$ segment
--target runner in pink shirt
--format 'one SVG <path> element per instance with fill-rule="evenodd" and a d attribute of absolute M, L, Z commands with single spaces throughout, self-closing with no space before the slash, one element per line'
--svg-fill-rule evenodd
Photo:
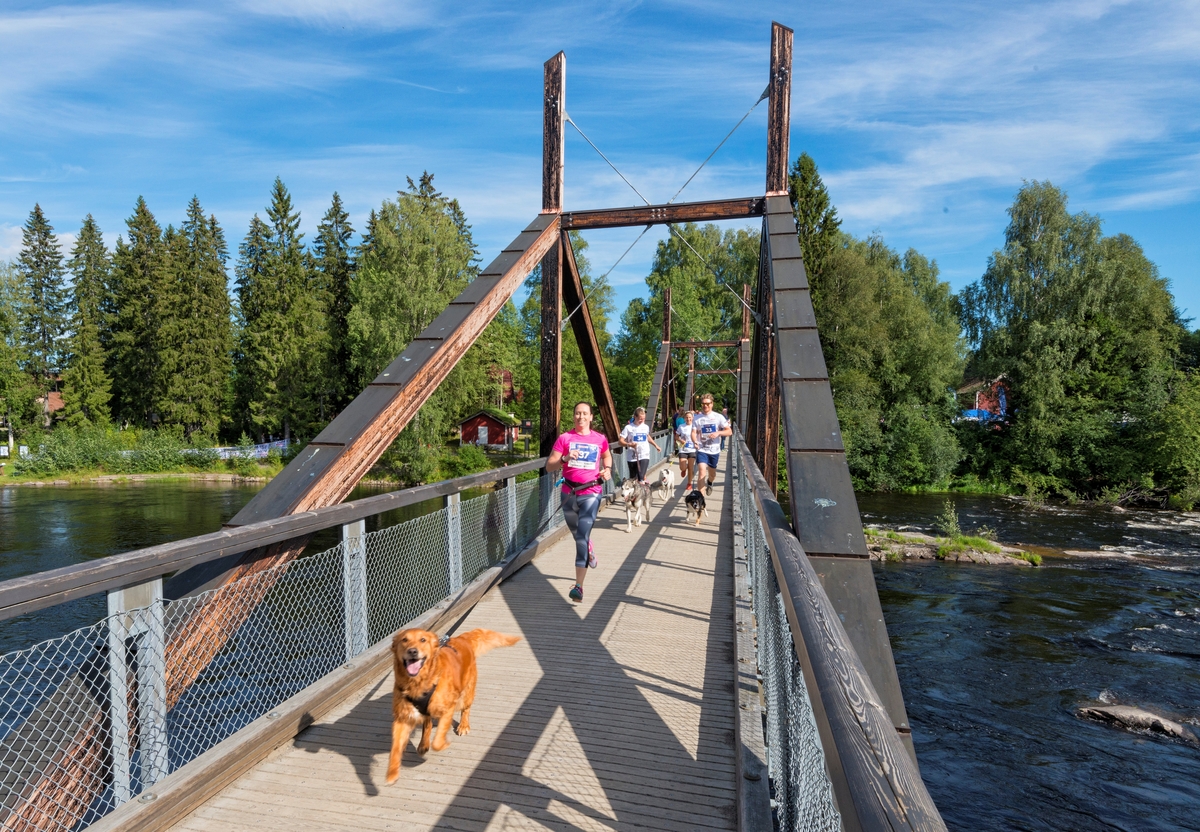
<path fill-rule="evenodd" d="M 576 545 L 576 583 L 569 593 L 571 600 L 581 602 L 583 597 L 582 586 L 588 567 L 595 568 L 597 564 L 590 541 L 590 532 L 595 522 L 603 491 L 603 482 L 611 477 L 612 459 L 605 435 L 590 429 L 593 416 L 590 402 L 580 402 L 574 407 L 574 429 L 558 437 L 547 460 L 546 471 L 550 473 L 563 469 L 562 504 L 565 519 L 575 539 Z"/>

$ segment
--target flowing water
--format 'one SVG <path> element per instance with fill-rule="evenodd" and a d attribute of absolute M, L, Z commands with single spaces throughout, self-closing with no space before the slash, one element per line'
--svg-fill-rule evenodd
<path fill-rule="evenodd" d="M 964 531 L 983 524 L 997 530 L 1000 541 L 1044 546 L 1042 568 L 924 562 L 877 566 L 876 577 L 924 779 L 951 830 L 1200 830 L 1200 747 L 1155 735 L 1127 731 L 1077 718 L 1076 708 L 1101 702 L 1135 705 L 1186 723 L 1200 734 L 1200 515 L 1160 511 L 1119 512 L 1091 506 L 1032 508 L 1004 497 L 953 497 Z M 859 497 L 864 522 L 891 528 L 928 529 L 943 510 L 944 497 L 864 494 Z M 1054 550 L 1093 551 L 1088 556 L 1055 554 Z"/>

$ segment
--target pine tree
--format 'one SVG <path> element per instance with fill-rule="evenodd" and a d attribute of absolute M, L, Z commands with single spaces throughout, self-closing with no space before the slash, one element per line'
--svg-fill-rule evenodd
<path fill-rule="evenodd" d="M 239 247 L 238 260 L 235 269 L 235 292 L 237 300 L 235 310 L 234 399 L 233 432 L 261 435 L 251 416 L 252 403 L 260 386 L 260 377 L 266 374 L 260 371 L 264 358 L 266 328 L 264 324 L 269 310 L 274 309 L 274 293 L 267 279 L 267 262 L 271 231 L 256 213 L 251 220 L 249 230 Z"/>
<path fill-rule="evenodd" d="M 4 440 L 12 450 L 14 435 L 43 421 L 36 402 L 38 390 L 31 376 L 22 369 L 27 364 L 22 344 L 20 322 L 24 301 L 22 277 L 13 263 L 0 262 L 0 424 L 4 429 Z"/>
<path fill-rule="evenodd" d="M 160 347 L 159 378 L 154 386 L 157 399 L 155 409 L 164 424 L 181 426 L 188 439 L 198 434 L 215 439 L 220 427 L 227 379 L 230 369 L 230 305 L 226 287 L 225 266 L 228 254 L 223 234 L 214 216 L 207 219 L 197 197 L 192 197 L 186 219 L 179 231 L 169 228 L 163 240 L 166 250 L 162 330 Z"/>
<path fill-rule="evenodd" d="M 160 377 L 159 358 L 163 297 L 160 289 L 163 255 L 163 232 L 143 199 L 139 196 L 133 215 L 127 220 L 128 244 L 119 236 L 114 254 L 111 292 L 114 310 L 108 370 L 112 379 L 113 415 L 123 423 L 146 425 L 152 424 L 156 399 L 150 384 Z"/>
<path fill-rule="evenodd" d="M 817 170 L 814 160 L 806 153 L 802 153 L 793 165 L 789 177 L 789 187 L 803 260 L 810 281 L 818 283 L 826 270 L 832 253 L 840 244 L 840 220 Z"/>
<path fill-rule="evenodd" d="M 74 276 L 72 295 L 73 316 L 69 358 L 63 375 L 64 419 L 69 424 L 107 423 L 110 418 L 111 381 L 105 369 L 106 355 L 103 338 L 106 327 L 103 311 L 108 303 L 111 258 L 104 244 L 101 231 L 90 214 L 84 220 L 67 266 Z"/>
<path fill-rule="evenodd" d="M 253 224 L 243 248 L 253 259 L 240 262 L 238 279 L 241 326 L 239 334 L 239 384 L 244 415 L 258 435 L 281 433 L 286 440 L 295 431 L 311 434 L 322 422 L 319 396 L 327 337 L 322 314 L 326 306 L 321 284 L 311 279 L 299 229 L 300 217 L 283 182 L 276 178 L 266 223 Z"/>
<path fill-rule="evenodd" d="M 68 314 L 68 300 L 60 246 L 39 205 L 35 205 L 23 230 L 23 244 L 17 263 L 23 286 L 24 303 L 21 310 L 21 338 L 25 349 L 26 369 L 34 378 L 43 397 L 43 410 L 47 424 L 49 419 L 49 391 L 55 387 L 54 377 L 63 368 Z"/>
<path fill-rule="evenodd" d="M 347 320 L 351 306 L 351 284 L 354 277 L 355 264 L 350 244 L 354 230 L 344 209 L 339 194 L 335 192 L 329 209 L 323 218 L 313 245 L 314 267 L 327 300 L 326 318 L 329 337 L 329 354 L 327 362 L 329 405 L 332 412 L 340 411 L 358 389 L 351 377 L 351 354 L 347 334 Z"/>

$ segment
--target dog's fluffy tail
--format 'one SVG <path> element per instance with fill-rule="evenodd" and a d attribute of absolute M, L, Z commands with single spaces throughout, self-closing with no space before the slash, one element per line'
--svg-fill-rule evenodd
<path fill-rule="evenodd" d="M 476 656 L 482 655 L 495 648 L 511 646 L 522 640 L 520 636 L 510 635 L 480 628 L 468 632 L 455 638 L 456 641 L 460 639 L 467 642 Z"/>

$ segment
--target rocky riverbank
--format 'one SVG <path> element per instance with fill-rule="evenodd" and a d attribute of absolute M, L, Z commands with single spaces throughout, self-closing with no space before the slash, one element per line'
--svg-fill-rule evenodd
<path fill-rule="evenodd" d="M 979 537 L 959 535 L 953 538 L 937 537 L 917 532 L 902 533 L 868 526 L 865 530 L 867 537 L 868 551 L 872 560 L 893 563 L 908 561 L 925 561 L 930 560 L 971 563 L 981 563 L 1029 567 L 1041 565 L 1041 556 L 1018 548 Z"/>

